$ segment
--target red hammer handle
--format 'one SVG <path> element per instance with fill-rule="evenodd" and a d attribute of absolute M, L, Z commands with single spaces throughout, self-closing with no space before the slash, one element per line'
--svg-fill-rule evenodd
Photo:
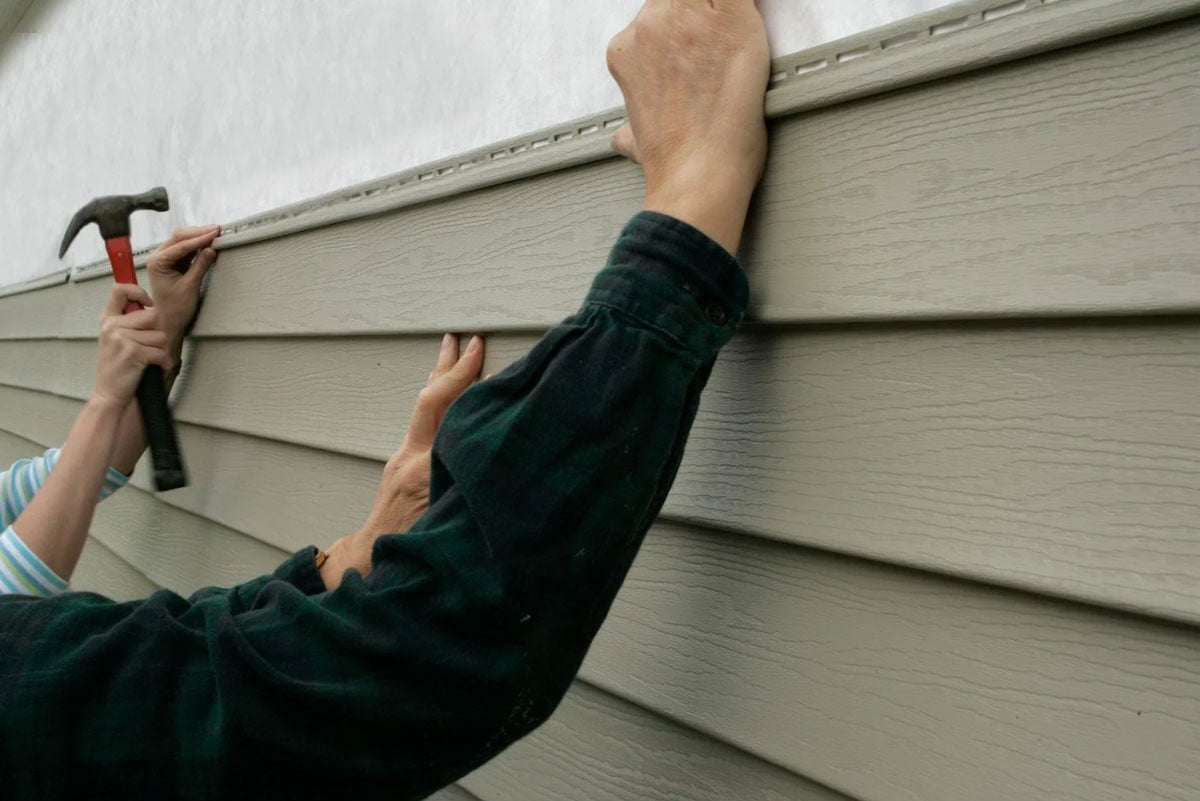
<path fill-rule="evenodd" d="M 116 283 L 138 285 L 130 241 L 128 235 L 105 240 L 106 247 Z M 126 314 L 144 308 L 140 303 L 130 301 L 124 310 Z"/>
<path fill-rule="evenodd" d="M 137 397 L 154 469 L 155 486 L 160 492 L 187 486 L 187 477 L 178 443 L 174 421 L 169 406 L 163 371 L 159 365 L 149 365 L 143 374 L 137 389 Z M 106 247 L 117 283 L 137 284 L 137 280 L 129 236 L 120 236 L 106 240 Z M 144 308 L 140 303 L 130 302 L 124 310 L 126 314 Z"/>

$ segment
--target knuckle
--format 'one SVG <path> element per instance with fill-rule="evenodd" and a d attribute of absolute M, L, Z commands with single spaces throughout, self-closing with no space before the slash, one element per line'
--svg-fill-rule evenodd
<path fill-rule="evenodd" d="M 440 394 L 431 386 L 427 386 L 419 391 L 417 395 L 417 408 L 425 408 L 436 403 Z"/>

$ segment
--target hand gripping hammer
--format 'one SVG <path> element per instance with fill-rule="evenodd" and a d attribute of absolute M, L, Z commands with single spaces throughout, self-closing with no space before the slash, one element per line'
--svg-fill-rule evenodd
<path fill-rule="evenodd" d="M 140 210 L 166 211 L 169 207 L 167 192 L 162 186 L 139 195 L 110 196 L 95 198 L 78 211 L 71 220 L 60 247 L 59 258 L 63 257 L 79 231 L 89 223 L 96 222 L 104 240 L 115 279 L 119 283 L 137 284 L 137 280 L 129 236 L 129 218 L 132 212 Z M 187 479 L 169 406 L 163 371 L 158 365 L 149 365 L 142 376 L 136 394 L 153 463 L 156 490 L 165 491 L 187 486 Z M 141 304 L 131 302 L 124 311 L 128 313 L 142 308 Z"/>

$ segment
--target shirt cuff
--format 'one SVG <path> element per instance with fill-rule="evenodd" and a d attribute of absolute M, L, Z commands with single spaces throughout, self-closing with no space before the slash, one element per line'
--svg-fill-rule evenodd
<path fill-rule="evenodd" d="M 41 597 L 47 597 L 63 593 L 69 584 L 53 572 L 22 541 L 10 525 L 0 536 L 0 594 L 17 594 Z"/>
<path fill-rule="evenodd" d="M 711 358 L 731 337 L 745 315 L 749 297 L 748 283 L 744 273 L 733 256 L 716 242 L 688 223 L 657 212 L 642 212 L 635 216 L 620 235 L 606 267 L 596 278 L 585 303 L 607 306 L 623 312 L 648 327 L 657 330 L 705 359 Z"/>
<path fill-rule="evenodd" d="M 128 483 L 129 477 L 109 466 L 99 494 L 99 500 L 104 500 Z M 61 455 L 61 448 L 55 448 L 46 451 L 44 455 L 45 464 L 48 472 L 56 466 Z"/>
<path fill-rule="evenodd" d="M 104 500 L 121 488 L 129 481 L 129 477 L 123 474 L 111 467 L 109 467 L 99 495 L 100 500 Z"/>
<path fill-rule="evenodd" d="M 310 546 L 298 552 L 281 564 L 270 577 L 274 580 L 280 580 L 293 585 L 306 595 L 312 595 L 324 593 L 327 589 L 316 565 L 317 548 Z"/>

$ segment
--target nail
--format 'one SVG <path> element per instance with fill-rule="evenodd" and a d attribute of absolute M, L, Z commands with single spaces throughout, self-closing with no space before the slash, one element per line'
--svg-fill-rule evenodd
<path fill-rule="evenodd" d="M 441 345 L 441 351 L 444 353 L 448 351 L 452 345 L 453 337 L 452 333 L 446 333 L 443 338 Z"/>
<path fill-rule="evenodd" d="M 474 335 L 471 340 L 468 349 L 469 352 L 473 353 L 479 350 L 482 345 L 483 341 L 479 335 Z"/>

